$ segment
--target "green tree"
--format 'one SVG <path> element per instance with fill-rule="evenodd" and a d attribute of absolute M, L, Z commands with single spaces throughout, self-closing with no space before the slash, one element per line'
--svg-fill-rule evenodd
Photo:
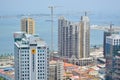
<path fill-rule="evenodd" d="M 4 78 L 0 77 L 0 80 L 6 80 Z"/>

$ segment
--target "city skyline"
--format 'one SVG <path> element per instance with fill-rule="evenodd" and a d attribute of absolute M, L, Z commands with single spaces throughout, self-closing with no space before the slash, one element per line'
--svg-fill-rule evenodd
<path fill-rule="evenodd" d="M 82 79 L 89 80 L 87 79 L 94 80 L 119 80 L 120 70 L 120 30 L 120 8 L 119 6 L 120 0 L 46 0 L 42 1 L 38 0 L 17 0 L 19 1 L 13 0 L 1 0 L 0 3 L 0 46 L 0 62 L 0 80 L 4 78 L 12 80 L 54 80 L 64 80 L 68 79 L 75 80 L 84 80 Z"/>
<path fill-rule="evenodd" d="M 105 25 L 109 25 L 110 21 L 111 22 L 115 25 L 120 25 L 119 21 L 120 21 L 119 11 L 120 11 L 118 6 L 119 0 L 112 1 L 114 0 L 108 1 L 109 0 L 103 1 L 105 0 L 100 1 L 96 0 L 90 1 L 83 0 L 71 1 L 60 1 L 62 0 L 54 1 L 55 0 L 48 1 L 50 0 L 42 1 L 37 0 L 35 1 L 27 1 L 29 0 L 23 1 L 24 0 L 18 1 L 14 0 L 10 1 L 6 1 L 0 1 L 0 35 L 2 43 L 0 43 L 0 45 L 8 46 L 6 48 L 2 47 L 0 49 L 1 52 L 0 53 L 13 53 L 13 49 L 10 49 L 12 45 L 13 41 L 12 40 L 12 36 L 13 32 L 21 30 L 20 29 L 20 19 L 21 19 L 20 15 L 25 15 L 24 17 L 29 15 L 32 14 L 42 14 L 40 13 L 46 14 L 50 14 L 50 10 L 49 10 L 48 6 L 59 6 L 54 10 L 54 14 L 62 14 L 68 17 L 72 21 L 79 21 L 80 19 L 80 15 L 83 15 L 84 13 L 84 11 L 90 11 L 90 13 L 88 13 L 88 17 L 89 15 L 91 19 L 91 24 Z M 39 16 L 41 17 L 34 18 L 36 23 L 36 28 L 34 29 L 37 29 L 36 32 L 38 34 L 50 45 L 50 39 L 48 36 L 47 38 L 41 34 L 45 34 L 49 36 L 51 35 L 46 33 L 50 33 L 50 29 L 49 28 L 50 22 L 48 22 L 46 21 L 50 19 L 49 15 L 48 17 L 43 17 Z M 54 44 L 55 50 L 57 50 L 57 31 L 57 17 L 55 17 L 54 32 L 54 39 L 55 43 Z M 99 42 L 95 42 L 99 45 L 103 44 L 102 39 L 97 39 L 96 37 L 96 40 Z M 7 41 L 11 44 L 9 45 L 8 45 L 4 42 Z M 94 39 L 93 39 L 92 45 L 94 45 L 95 39 Z M 103 32 L 97 33 L 101 36 L 103 34 L 100 34 Z M 13 17 L 17 17 L 15 18 L 11 18 L 11 14 Z M 70 5 L 75 4 L 77 5 L 72 6 Z M 95 34 L 91 34 L 93 38 L 94 35 Z M 27 6 L 26 3 L 27 2 L 29 3 Z M 31 6 L 34 5 L 36 6 Z M 4 31 L 7 30 L 6 32 Z M 109 1 L 109 5 L 108 3 Z M 102 8 L 101 6 L 102 4 Z M 78 5 L 79 4 L 81 5 Z"/>
<path fill-rule="evenodd" d="M 109 25 L 110 22 L 112 22 L 116 25 L 120 25 L 119 21 L 120 21 L 119 11 L 120 11 L 118 6 L 120 1 L 118 0 L 110 0 L 112 1 L 106 0 L 99 0 L 101 1 L 95 0 L 92 1 L 84 0 L 71 1 L 67 0 L 66 1 L 60 0 L 56 0 L 58 1 L 52 0 L 40 1 L 38 0 L 34 1 L 22 0 L 18 1 L 14 0 L 11 1 L 3 0 L 0 1 L 0 33 L 1 41 L 3 41 L 3 43 L 0 44 L 6 46 L 6 48 L 1 47 L 0 50 L 1 51 L 0 53 L 14 53 L 10 51 L 14 49 L 10 49 L 12 44 L 12 36 L 11 36 L 13 32 L 21 30 L 20 29 L 20 21 L 21 17 L 19 15 L 39 14 L 43 13 L 44 14 L 50 14 L 50 10 L 49 10 L 48 6 L 59 6 L 54 10 L 54 14 L 59 14 L 67 16 L 70 20 L 74 21 L 78 21 L 80 20 L 80 16 L 84 14 L 84 11 L 89 11 L 91 12 L 87 14 L 92 18 L 91 20 L 91 24 L 95 24 L 102 25 L 100 24 Z M 50 36 L 50 30 L 49 28 L 50 22 L 46 22 L 47 20 L 49 21 L 50 17 L 43 17 L 41 16 L 37 18 L 35 16 L 36 26 L 36 33 L 41 35 L 40 36 L 48 43 L 48 45 L 50 44 L 50 40 L 49 38 L 42 35 L 43 34 Z M 57 20 L 56 20 L 58 17 L 59 16 L 55 17 L 54 28 L 54 37 L 55 41 L 54 46 L 56 51 L 57 49 Z M 100 39 L 95 38 L 97 39 L 96 41 L 100 41 L 95 43 L 100 44 L 102 44 L 102 38 Z M 11 15 L 17 18 L 6 18 L 10 16 Z M 11 44 L 10 45 L 6 44 L 4 41 L 9 41 L 7 42 Z M 95 41 L 93 38 L 91 41 L 95 42 Z M 102 35 L 100 31 L 100 34 L 97 34 L 101 36 Z M 73 6 L 70 6 L 74 4 L 77 4 Z M 7 28 L 9 30 L 6 30 L 6 26 Z M 4 18 L 1 17 L 2 16 L 4 16 Z M 95 34 L 91 34 L 92 36 Z M 91 44 L 94 45 L 96 44 Z M 72 16 L 74 17 L 71 17 Z"/>
<path fill-rule="evenodd" d="M 0 28 L 1 26 L 0 32 L 1 42 L 2 40 L 1 45 L 7 46 L 5 47 L 1 47 L 0 50 L 1 52 L 0 53 L 13 53 L 13 48 L 11 48 L 11 46 L 13 43 L 12 34 L 17 31 L 20 31 L 20 27 L 21 23 L 20 24 L 21 20 L 20 22 L 21 19 L 14 18 L 10 19 L 12 18 L 7 18 L 3 19 L 0 19 L 0 26 L 1 24 Z M 45 20 L 49 18 L 43 18 L 45 17 L 39 19 L 35 19 L 36 24 L 35 28 L 36 27 L 35 29 L 37 34 L 39 34 L 41 38 L 45 40 L 48 44 L 50 47 L 50 37 L 43 36 L 44 33 L 45 35 L 49 36 L 51 35 L 47 33 L 51 33 L 50 30 L 50 22 L 46 22 Z M 89 35 L 93 38 L 90 38 L 91 42 L 90 40 L 91 44 L 89 45 L 99 45 L 103 44 L 103 31 L 97 30 L 91 30 L 91 35 Z M 55 21 L 54 24 L 54 47 L 55 49 L 53 50 L 57 50 L 57 35 L 58 37 L 57 32 L 57 21 Z M 101 22 L 101 25 L 106 25 L 100 21 L 103 21 L 103 19 L 100 19 L 97 17 L 92 16 L 91 21 L 91 25 L 94 24 L 100 24 Z M 114 18 L 111 14 L 112 18 L 109 18 L 115 20 L 113 23 L 116 25 L 117 24 L 119 24 L 119 16 L 117 19 L 114 15 Z M 109 21 L 108 17 L 107 19 L 106 17 L 104 21 Z M 70 20 L 72 19 L 69 20 L 73 21 L 77 18 L 73 17 L 72 17 L 74 19 Z M 9 44 L 5 43 L 5 41 L 8 41 Z M 65 15 L 65 17 L 69 19 L 69 17 L 66 17 Z M 110 25 L 108 24 L 107 24 L 108 26 Z M 99 35 L 100 37 L 97 36 Z"/>

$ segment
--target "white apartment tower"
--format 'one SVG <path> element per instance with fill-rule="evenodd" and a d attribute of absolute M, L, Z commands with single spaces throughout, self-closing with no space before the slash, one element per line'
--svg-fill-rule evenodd
<path fill-rule="evenodd" d="M 48 80 L 48 71 L 49 73 L 48 69 L 49 61 L 48 63 L 49 59 L 49 52 L 48 52 L 49 50 L 47 44 L 41 39 L 40 39 L 38 35 L 29 35 L 22 32 L 17 32 L 15 33 L 14 34 L 14 49 L 15 65 L 15 80 Z"/>
<path fill-rule="evenodd" d="M 23 18 L 21 21 L 21 31 L 26 33 L 29 34 L 34 34 L 35 32 L 35 21 L 31 18 Z"/>
<path fill-rule="evenodd" d="M 89 18 L 86 16 L 82 16 L 81 19 L 82 20 L 78 23 L 74 23 L 67 20 L 63 17 L 60 17 L 58 21 L 58 47 L 59 53 L 60 53 L 62 57 L 70 58 L 74 55 L 77 59 L 84 58 L 88 58 L 89 56 L 90 40 L 90 27 Z"/>

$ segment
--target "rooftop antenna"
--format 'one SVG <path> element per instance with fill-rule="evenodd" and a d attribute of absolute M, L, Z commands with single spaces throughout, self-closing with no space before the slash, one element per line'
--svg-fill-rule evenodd
<path fill-rule="evenodd" d="M 110 29 L 112 29 L 112 27 L 114 24 L 113 25 L 111 21 L 110 25 Z"/>
<path fill-rule="evenodd" d="M 90 14 L 91 11 L 84 11 L 84 15 L 87 16 L 89 14 Z"/>
<path fill-rule="evenodd" d="M 113 25 L 111 21 L 110 26 L 110 31 L 111 33 L 113 29 L 112 28 L 114 24 Z"/>
<path fill-rule="evenodd" d="M 89 11 L 83 11 L 84 15 L 85 16 L 89 15 L 87 14 L 91 12 Z M 81 16 L 81 21 L 83 18 L 83 16 Z"/>
<path fill-rule="evenodd" d="M 85 11 L 85 16 L 87 16 L 87 11 Z"/>

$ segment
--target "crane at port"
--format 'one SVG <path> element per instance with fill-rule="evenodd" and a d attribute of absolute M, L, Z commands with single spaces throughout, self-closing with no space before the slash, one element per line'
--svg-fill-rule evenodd
<path fill-rule="evenodd" d="M 105 31 L 114 30 L 116 32 L 120 32 L 120 26 L 113 26 L 113 24 L 110 24 L 110 26 L 106 26 L 98 25 L 91 25 L 90 28 L 96 30 L 100 30 Z"/>

